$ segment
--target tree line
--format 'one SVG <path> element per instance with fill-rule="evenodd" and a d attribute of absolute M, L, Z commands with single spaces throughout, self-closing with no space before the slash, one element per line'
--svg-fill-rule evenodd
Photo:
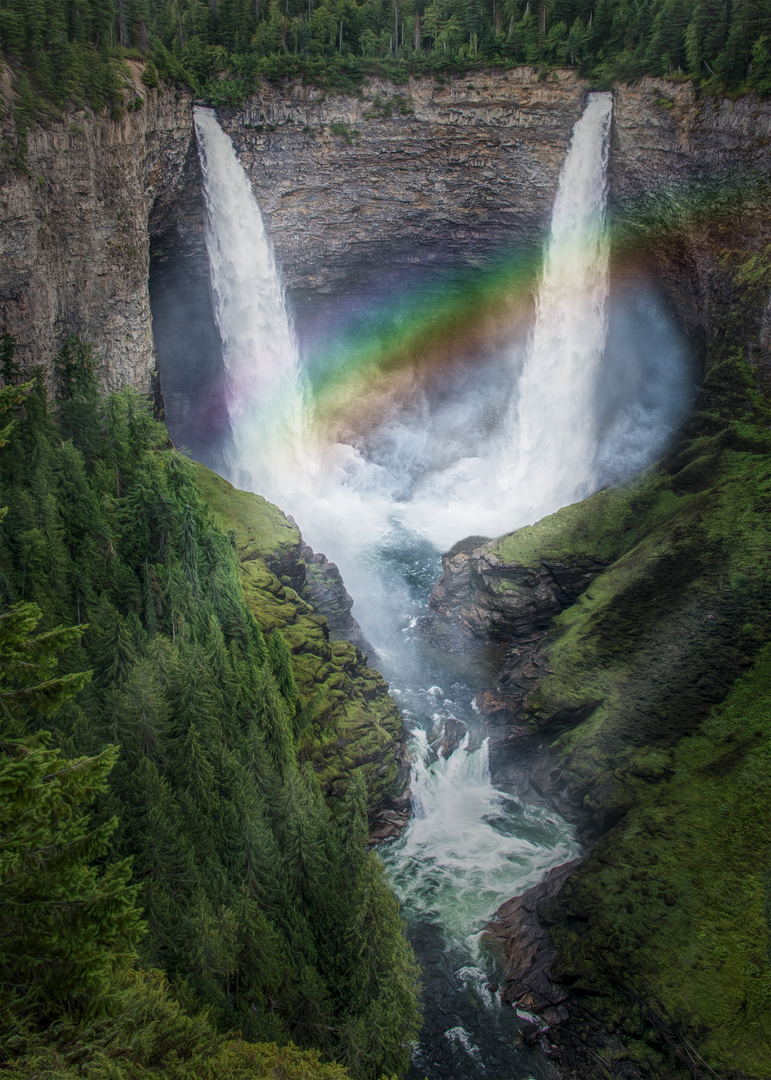
<path fill-rule="evenodd" d="M 309 763 L 298 763 L 298 747 L 315 707 L 298 695 L 289 649 L 278 630 L 266 636 L 243 601 L 232 538 L 216 525 L 196 486 L 193 465 L 171 445 L 143 399 L 131 390 L 100 397 L 94 350 L 72 337 L 58 357 L 55 399 L 49 403 L 42 372 L 25 382 L 15 362 L 13 340 L 5 334 L 0 352 L 0 776 L 0 1027 L 0 1065 L 33 1066 L 34 1055 L 59 1054 L 65 1069 L 127 1037 L 126 1017 L 156 1005 L 169 1024 L 144 1021 L 144 1046 L 127 1053 L 128 1064 L 151 1060 L 164 1069 L 175 1053 L 192 1060 L 194 1047 L 235 1031 L 252 1043 L 307 1046 L 366 1080 L 404 1071 L 419 1023 L 417 970 L 393 895 L 378 857 L 367 851 L 367 803 L 363 780 L 357 777 L 332 815 Z"/>
<path fill-rule="evenodd" d="M 408 74 L 445 74 L 488 65 L 531 65 L 546 71 L 551 67 L 572 67 L 600 87 L 649 75 L 692 79 L 707 92 L 771 92 L 771 0 L 5 0 L 0 8 L 0 47 L 15 77 L 16 123 L 26 126 L 68 101 L 109 109 L 117 119 L 126 103 L 119 61 L 131 56 L 146 61 L 145 81 L 152 89 L 161 80 L 184 83 L 216 104 L 235 104 L 256 87 L 258 78 L 304 77 L 313 82 L 353 87 L 369 74 L 382 74 L 403 82 Z"/>

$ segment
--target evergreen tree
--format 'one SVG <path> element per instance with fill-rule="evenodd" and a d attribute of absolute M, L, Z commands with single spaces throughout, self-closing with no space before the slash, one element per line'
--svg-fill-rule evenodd
<path fill-rule="evenodd" d="M 75 639 L 72 631 L 58 630 L 32 637 L 41 612 L 32 605 L 22 605 L 0 616 L 0 832 L 4 838 L 0 854 L 0 995 L 45 1012 L 102 1008 L 113 984 L 116 967 L 132 959 L 142 928 L 128 861 L 124 860 L 100 872 L 92 864 L 106 853 L 116 821 L 92 826 L 84 811 L 104 787 L 117 752 L 113 746 L 95 757 L 67 760 L 49 746 L 46 733 L 25 731 L 31 718 L 49 716 L 86 683 L 88 672 L 56 677 L 52 672 L 58 653 Z"/>

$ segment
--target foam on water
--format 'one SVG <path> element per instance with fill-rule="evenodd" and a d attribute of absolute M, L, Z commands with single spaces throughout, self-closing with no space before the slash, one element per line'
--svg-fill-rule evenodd
<path fill-rule="evenodd" d="M 491 785 L 488 738 L 477 749 L 470 749 L 468 732 L 449 756 L 433 752 L 426 731 L 414 732 L 412 784 L 413 816 L 404 837 L 384 854 L 399 896 L 412 914 L 431 918 L 443 927 L 447 942 L 477 956 L 479 932 L 502 902 L 536 883 L 548 868 L 572 858 L 578 850 L 571 832 L 557 815 L 541 807 L 526 806 Z"/>
<path fill-rule="evenodd" d="M 230 417 L 236 449 L 229 478 L 266 496 L 296 517 L 306 541 L 338 563 L 365 633 L 378 650 L 381 665 L 413 731 L 413 814 L 409 827 L 383 854 L 413 924 L 422 920 L 446 945 L 454 999 L 473 1002 L 451 1027 L 437 1009 L 438 1040 L 465 1056 L 464 1075 L 483 1075 L 486 1065 L 469 1072 L 481 1038 L 470 1013 L 494 1009 L 479 948 L 480 931 L 500 903 L 521 892 L 578 851 L 572 829 L 554 813 L 520 803 L 491 783 L 488 741 L 480 739 L 473 703 L 475 688 L 447 662 L 442 670 L 414 630 L 439 567 L 438 553 L 468 534 L 498 536 L 639 470 L 660 454 L 688 403 L 687 357 L 650 290 L 612 299 L 608 285 L 607 166 L 612 97 L 594 93 L 576 126 L 560 178 L 529 339 L 513 341 L 498 358 L 500 377 L 465 378 L 436 393 L 403 373 L 393 407 L 380 415 L 375 427 L 347 441 L 330 437 L 329 398 L 322 423 L 297 349 L 279 273 L 256 202 L 229 140 L 209 110 L 195 110 L 207 208 L 207 240 L 216 310 L 228 375 Z M 469 731 L 452 753 L 436 749 L 438 733 L 450 718 L 463 720 Z"/>

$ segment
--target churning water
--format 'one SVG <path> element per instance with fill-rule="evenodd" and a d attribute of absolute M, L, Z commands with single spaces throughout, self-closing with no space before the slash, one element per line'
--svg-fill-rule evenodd
<path fill-rule="evenodd" d="M 479 945 L 480 929 L 502 901 L 534 884 L 548 868 L 572 858 L 577 850 L 571 827 L 547 809 L 528 806 L 491 784 L 487 740 L 473 708 L 473 697 L 493 680 L 481 656 L 464 665 L 433 650 L 414 630 L 439 571 L 439 552 L 469 534 L 494 536 L 526 524 L 646 465 L 660 455 L 690 400 L 688 357 L 651 290 L 641 289 L 612 301 L 608 281 L 607 168 L 612 102 L 609 94 L 592 94 L 576 125 L 560 179 L 530 333 L 499 358 L 500 377 L 462 383 L 462 398 L 453 400 L 451 385 L 434 395 L 416 380 L 413 393 L 398 393 L 373 429 L 347 441 L 328 436 L 334 425 L 318 423 L 310 384 L 298 351 L 277 267 L 252 190 L 229 141 L 210 110 L 195 110 L 207 208 L 207 240 L 217 323 L 222 337 L 234 447 L 229 479 L 270 498 L 296 518 L 308 543 L 339 563 L 365 634 L 372 642 L 414 738 L 413 817 L 403 836 L 382 851 L 405 910 L 426 976 L 426 1033 L 413 1062 L 414 1077 L 549 1076 L 548 1062 L 515 1050 L 516 1017 L 489 989 L 493 968 Z M 472 440 L 461 434 L 483 417 Z"/>

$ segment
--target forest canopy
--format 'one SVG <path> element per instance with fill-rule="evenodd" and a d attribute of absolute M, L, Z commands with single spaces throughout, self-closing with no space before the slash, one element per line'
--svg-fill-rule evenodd
<path fill-rule="evenodd" d="M 110 110 L 117 120 L 125 106 L 141 107 L 141 99 L 131 92 L 124 102 L 127 81 L 119 63 L 129 57 L 146 62 L 143 79 L 151 90 L 164 81 L 187 85 L 216 105 L 236 104 L 255 88 L 259 79 L 303 78 L 315 84 L 354 88 L 368 75 L 381 74 L 403 83 L 409 74 L 445 75 L 479 66 L 532 65 L 545 74 L 551 67 L 571 67 L 599 88 L 648 75 L 692 79 L 706 92 L 771 92 L 771 0 L 73 0 L 4 0 L 0 10 L 0 46 L 13 75 L 16 123 L 23 128 L 68 102 Z"/>
<path fill-rule="evenodd" d="M 195 466 L 174 448 L 144 399 L 130 389 L 103 398 L 97 389 L 96 356 L 91 346 L 69 337 L 57 359 L 55 400 L 49 402 L 42 371 L 23 382 L 7 333 L 0 348 L 0 944 L 0 1066 L 22 1076 L 59 1061 L 61 1075 L 132 1076 L 151 1066 L 170 1076 L 253 1075 L 232 1040 L 245 1038 L 288 1076 L 339 1077 L 343 1069 L 318 1066 L 319 1054 L 365 1080 L 403 1072 L 419 1025 L 417 966 L 380 859 L 367 850 L 367 796 L 363 777 L 356 772 L 334 808 L 326 803 L 310 760 L 298 753 L 315 704 L 301 698 L 293 675 L 291 654 L 278 629 L 265 634 L 244 600 L 232 537 L 218 526 L 197 487 Z M 291 1042 L 316 1051 L 309 1058 L 275 1055 Z"/>

